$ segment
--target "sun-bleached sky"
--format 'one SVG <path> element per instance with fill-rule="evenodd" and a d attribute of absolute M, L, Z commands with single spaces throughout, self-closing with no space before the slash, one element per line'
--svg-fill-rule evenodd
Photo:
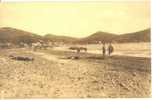
<path fill-rule="evenodd" d="M 111 32 L 112 33 L 121 34 L 126 33 L 133 32 L 145 29 L 150 27 L 150 4 L 148 0 L 144 1 L 128 2 L 127 1 L 121 2 L 36 2 L 8 3 L 0 3 L 0 27 L 11 27 L 21 29 L 27 31 L 28 31 L 42 35 L 50 33 L 52 34 L 69 36 L 78 37 L 84 37 L 96 32 L 97 31 Z"/>

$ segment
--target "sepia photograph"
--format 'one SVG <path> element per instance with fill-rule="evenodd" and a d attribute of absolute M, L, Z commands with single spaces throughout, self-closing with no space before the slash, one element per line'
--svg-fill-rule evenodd
<path fill-rule="evenodd" d="M 77 99 L 86 98 L 151 98 L 152 94 L 151 83 L 151 46 L 150 5 L 150 0 L 121 0 L 100 0 L 98 1 L 82 1 L 74 2 L 70 1 L 38 2 L 0 2 L 0 99 L 9 99 L 42 98 L 79 98 Z"/>

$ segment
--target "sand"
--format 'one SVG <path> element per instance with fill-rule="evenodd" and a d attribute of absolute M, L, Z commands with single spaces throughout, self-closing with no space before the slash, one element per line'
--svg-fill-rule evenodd
<path fill-rule="evenodd" d="M 73 52 L 69 52 L 49 50 L 39 50 L 35 52 L 25 49 L 12 49 L 8 50 L 0 50 L 1 54 L 0 55 L 0 88 L 1 94 L 0 94 L 2 98 L 92 98 L 115 97 L 150 97 L 151 92 L 150 86 L 151 82 L 150 65 L 150 58 L 138 57 L 117 56 L 107 57 L 104 60 L 101 55 L 97 54 L 93 54 L 83 53 L 79 54 L 80 58 L 78 59 L 68 59 L 69 57 L 77 55 Z M 9 58 L 9 54 L 20 55 L 24 55 L 29 56 L 34 58 L 34 61 L 30 62 L 13 60 Z"/>

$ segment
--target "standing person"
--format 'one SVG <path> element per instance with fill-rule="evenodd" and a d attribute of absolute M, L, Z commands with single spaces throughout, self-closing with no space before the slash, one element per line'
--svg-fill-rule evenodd
<path fill-rule="evenodd" d="M 105 57 L 106 50 L 105 45 L 105 43 L 103 43 L 102 50 L 103 57 Z"/>
<path fill-rule="evenodd" d="M 110 43 L 108 47 L 108 53 L 110 57 L 111 53 L 113 53 L 114 49 L 114 48 L 111 43 Z"/>

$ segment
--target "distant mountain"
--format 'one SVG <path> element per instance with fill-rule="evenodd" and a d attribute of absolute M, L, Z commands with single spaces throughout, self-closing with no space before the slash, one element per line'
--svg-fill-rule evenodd
<path fill-rule="evenodd" d="M 146 29 L 138 32 L 130 33 L 119 35 L 114 34 L 105 32 L 101 32 L 101 31 L 95 33 L 85 38 L 83 38 L 77 41 L 77 43 L 85 44 L 88 43 L 98 43 L 99 41 L 104 42 L 113 42 L 111 41 L 121 43 L 127 42 L 125 43 L 130 42 L 150 42 L 150 29 Z"/>
<path fill-rule="evenodd" d="M 108 42 L 116 38 L 117 36 L 117 35 L 110 33 L 103 32 L 99 31 L 100 32 L 97 32 L 85 38 L 83 38 L 77 41 L 79 43 L 84 43 L 82 44 L 91 43 L 97 43 L 99 41 L 104 42 Z"/>
<path fill-rule="evenodd" d="M 34 34 L 30 32 L 25 31 L 13 28 L 7 27 L 4 27 L 0 28 L 0 42 L 4 43 L 5 42 L 10 42 L 16 44 L 21 43 L 19 42 L 30 43 L 35 42 L 39 40 L 42 40 L 43 38 L 41 36 Z"/>
<path fill-rule="evenodd" d="M 150 42 L 150 29 L 146 29 L 144 30 L 132 33 L 123 34 L 118 36 L 115 41 L 123 43 L 121 42 Z"/>
<path fill-rule="evenodd" d="M 44 36 L 45 39 L 53 42 L 61 42 L 68 43 L 72 43 L 78 40 L 78 38 L 71 37 L 65 36 L 59 36 L 51 34 L 48 34 Z"/>
<path fill-rule="evenodd" d="M 114 34 L 100 31 L 93 34 L 87 37 L 83 38 L 77 38 L 65 36 L 60 36 L 49 34 L 48 34 L 44 36 L 43 37 L 30 32 L 25 31 L 18 29 L 7 27 L 4 27 L 0 28 L 0 43 L 10 42 L 15 44 L 22 43 L 20 42 L 28 43 L 37 42 L 41 40 L 44 41 L 60 42 L 69 43 L 87 44 L 93 43 L 104 42 L 112 42 L 112 41 L 120 43 L 135 42 L 150 42 L 150 29 L 146 29 L 138 32 L 130 33 L 119 35 Z"/>

